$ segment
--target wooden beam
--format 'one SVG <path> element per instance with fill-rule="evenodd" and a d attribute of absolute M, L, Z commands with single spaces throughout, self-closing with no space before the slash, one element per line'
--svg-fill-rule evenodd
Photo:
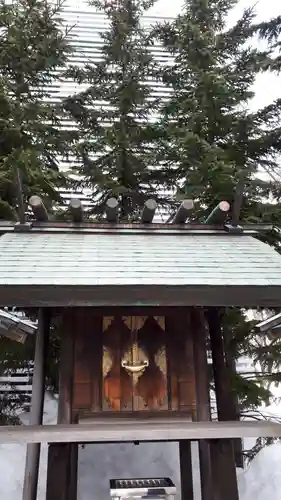
<path fill-rule="evenodd" d="M 194 285 L 186 286 L 169 284 L 163 285 L 103 285 L 98 284 L 88 285 L 51 285 L 44 283 L 37 285 L 29 284 L 28 279 L 25 284 L 19 285 L 0 283 L 0 306 L 23 307 L 101 307 L 105 305 L 109 307 L 133 307 L 137 304 L 141 304 L 145 307 L 184 307 L 196 305 L 203 307 L 215 306 L 254 308 L 259 304 L 266 308 L 280 307 L 281 284 L 270 287 L 266 284 L 249 286 L 243 285 L 224 286 L 224 284 L 212 285 Z"/>
<path fill-rule="evenodd" d="M 45 389 L 45 370 L 47 346 L 50 324 L 50 311 L 45 309 L 39 309 L 38 324 L 36 337 L 36 341 L 34 363 L 34 368 L 32 388 L 31 408 L 29 425 L 38 425 L 42 424 L 43 416 L 44 397 Z M 37 500 L 38 479 L 40 458 L 40 443 L 29 443 L 27 446 L 24 481 L 22 500 Z"/>
<path fill-rule="evenodd" d="M 75 199 L 71 199 L 69 203 L 69 208 L 72 218 L 73 222 L 78 223 L 84 222 L 83 221 L 83 207 L 81 201 L 82 200 L 77 199 L 73 198 Z"/>
<path fill-rule="evenodd" d="M 148 199 L 145 203 L 142 213 L 141 223 L 144 224 L 148 224 L 152 223 L 155 213 L 157 206 L 156 201 L 153 199 Z"/>
<path fill-rule="evenodd" d="M 225 221 L 228 213 L 230 209 L 230 204 L 226 201 L 221 201 L 213 210 L 208 216 L 205 221 L 206 225 L 207 224 L 224 225 Z"/>
<path fill-rule="evenodd" d="M 117 199 L 112 197 L 107 200 L 105 208 L 107 218 L 107 222 L 112 223 L 117 223 L 118 221 L 118 201 Z"/>
<path fill-rule="evenodd" d="M 76 424 L 66 424 L 35 426 L 0 426 L 0 444 L 7 443 L 70 443 L 74 442 L 81 443 L 98 442 L 102 443 L 111 442 L 131 442 L 140 441 L 144 442 L 165 441 L 179 441 L 183 439 L 193 440 L 208 439 L 231 439 L 241 437 L 245 438 L 272 437 L 281 438 L 281 424 L 268 421 L 219 422 L 215 421 L 209 422 L 193 422 L 183 417 L 176 419 L 169 417 L 165 419 L 106 419 L 100 420 L 96 419 L 94 423 Z"/>
<path fill-rule="evenodd" d="M 75 227 L 72 222 L 62 221 L 32 221 L 32 226 L 28 225 L 26 230 L 35 233 L 51 233 L 54 229 L 58 233 L 62 234 L 66 233 L 81 233 L 82 228 L 84 233 L 89 234 L 116 233 L 139 234 L 151 232 L 151 233 L 172 234 L 180 234 L 185 233 L 198 234 L 202 233 L 207 234 L 222 234 L 229 233 L 229 230 L 221 225 L 188 223 L 182 224 L 154 223 L 149 225 L 133 223 L 118 223 L 118 227 L 110 227 L 107 222 L 95 222 L 83 221 L 79 227 Z M 243 231 L 242 236 L 249 235 L 253 235 L 270 231 L 273 226 L 269 224 L 250 224 L 248 225 L 243 225 Z M 0 221 L 0 233 L 14 232 L 18 225 L 18 222 L 14 222 Z"/>
<path fill-rule="evenodd" d="M 173 220 L 173 224 L 184 224 L 186 221 L 190 212 L 191 211 L 192 211 L 194 207 L 194 203 L 193 200 L 189 199 L 185 200 L 184 200 L 176 213 Z"/>
<path fill-rule="evenodd" d="M 42 200 L 39 196 L 35 195 L 31 196 L 29 200 L 29 204 L 37 221 L 42 222 L 48 221 L 49 219 L 48 213 L 46 208 Z"/>
<path fill-rule="evenodd" d="M 275 327 L 279 327 L 281 324 L 281 313 L 279 313 L 266 319 L 262 321 L 255 325 L 255 329 L 260 331 L 261 332 L 266 332 L 271 329 Z"/>

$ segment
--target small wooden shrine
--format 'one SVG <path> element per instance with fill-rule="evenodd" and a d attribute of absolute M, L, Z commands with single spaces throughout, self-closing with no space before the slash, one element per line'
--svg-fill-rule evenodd
<path fill-rule="evenodd" d="M 49 442 L 46 500 L 77 500 L 78 444 L 85 442 L 160 441 L 175 440 L 179 442 L 182 500 L 193 500 L 190 441 L 199 441 L 202 500 L 238 500 L 233 439 L 245 436 L 281 435 L 279 424 L 226 422 L 234 419 L 229 411 L 229 387 L 220 324 L 220 308 L 235 306 L 253 307 L 281 305 L 281 255 L 255 237 L 268 226 L 233 226 L 227 223 L 228 203 L 222 201 L 202 225 L 186 223 L 193 205 L 190 200 L 184 201 L 170 224 L 153 224 L 153 218 L 156 207 L 153 199 L 146 202 L 140 223 L 118 224 L 118 205 L 115 199 L 108 200 L 105 221 L 97 223 L 84 221 L 81 203 L 75 199 L 71 204 L 72 221 L 68 222 L 51 222 L 40 199 L 33 196 L 29 202 L 35 216 L 16 223 L 0 222 L 0 305 L 39 309 L 32 405 L 30 427 L 0 429 L 0 442 L 28 442 L 23 500 L 36 500 L 40 442 Z M 41 426 L 44 388 L 44 364 L 46 344 L 52 316 L 60 319 L 61 346 L 58 426 Z M 223 422 L 212 422 L 209 398 L 209 378 L 207 362 L 207 339 L 209 335 L 213 352 L 214 381 L 221 410 L 218 416 Z"/>

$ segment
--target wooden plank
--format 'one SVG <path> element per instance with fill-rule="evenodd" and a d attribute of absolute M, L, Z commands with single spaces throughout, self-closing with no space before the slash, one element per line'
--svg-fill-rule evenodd
<path fill-rule="evenodd" d="M 159 420 L 159 414 L 161 415 L 161 419 L 172 417 L 187 417 L 190 421 L 190 411 L 180 410 L 173 410 L 171 415 L 171 410 L 165 410 L 165 409 L 160 412 L 153 410 L 138 410 L 134 411 L 130 410 L 127 411 L 125 410 L 121 412 L 119 411 L 109 411 L 101 413 L 86 412 L 79 412 L 79 424 L 91 423 L 102 418 L 104 420 L 113 420 L 117 419 L 124 420 L 132 418 L 136 421 L 146 419 L 154 419 Z"/>
<path fill-rule="evenodd" d="M 166 321 L 167 345 L 167 357 L 168 375 L 170 383 L 170 389 L 171 395 L 170 400 L 170 409 L 189 412 L 190 416 L 194 415 L 196 408 L 196 396 L 194 366 L 192 336 L 190 326 L 190 317 L 188 308 L 179 308 L 179 310 L 174 310 L 173 314 L 166 314 Z"/>
<path fill-rule="evenodd" d="M 90 410 L 91 406 L 91 353 L 89 348 L 90 336 L 93 333 L 89 324 L 88 323 L 88 317 L 87 310 L 77 308 L 75 311 L 76 318 L 78 314 L 82 326 L 79 330 L 79 320 L 77 323 L 78 328 L 75 328 L 74 334 L 75 338 L 74 361 L 73 397 L 73 408 L 77 411 L 81 409 L 85 409 Z M 89 313 L 92 313 L 89 308 Z"/>
<path fill-rule="evenodd" d="M 171 418 L 164 421 L 160 419 L 118 420 L 97 420 L 92 424 L 66 424 L 35 426 L 0 426 L 0 443 L 35 443 L 42 442 L 46 443 L 63 442 L 114 442 L 157 441 L 179 441 L 183 439 L 193 440 L 208 439 L 229 439 L 241 437 L 247 438 L 254 437 L 281 437 L 281 424 L 266 421 L 258 422 L 191 422 L 181 418 L 176 421 Z"/>

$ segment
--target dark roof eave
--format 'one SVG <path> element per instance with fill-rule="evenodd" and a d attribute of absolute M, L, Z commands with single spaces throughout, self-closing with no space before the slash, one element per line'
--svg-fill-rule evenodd
<path fill-rule="evenodd" d="M 241 285 L 228 286 L 218 285 L 138 285 L 100 285 L 96 286 L 66 285 L 1 285 L 0 290 L 0 306 L 33 307 L 102 307 L 106 306 L 115 307 L 186 307 L 191 306 L 214 307 L 246 307 L 250 308 L 263 307 L 279 307 L 281 300 L 281 286 Z"/>

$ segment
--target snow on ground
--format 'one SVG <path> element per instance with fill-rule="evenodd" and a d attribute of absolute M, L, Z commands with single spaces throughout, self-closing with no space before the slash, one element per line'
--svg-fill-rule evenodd
<path fill-rule="evenodd" d="M 240 500 L 280 500 L 281 494 L 281 469 L 280 465 L 281 455 L 281 445 L 279 442 L 263 449 L 255 458 L 245 472 L 240 472 L 238 478 L 239 482 Z"/>
<path fill-rule="evenodd" d="M 79 471 L 78 500 L 109 500 L 109 479 L 116 477 L 168 476 L 173 479 L 179 492 L 180 488 L 178 448 L 177 443 L 142 444 L 138 446 L 127 444 L 87 445 L 79 450 Z M 281 480 L 281 443 L 277 443 L 262 450 L 245 471 L 239 470 L 238 477 L 240 500 L 280 500 Z M 0 499 L 11 500 L 21 500 L 25 458 L 25 445 L 0 445 Z M 45 500 L 46 467 L 47 463 L 47 446 L 42 446 L 42 456 L 40 466 L 38 500 Z M 57 401 L 47 393 L 44 408 L 44 423 L 56 424 Z M 195 500 L 199 500 L 199 483 L 198 460 L 196 456 L 196 447 L 194 443 L 193 450 L 195 457 L 194 464 Z M 21 418 L 24 425 L 28 423 L 28 414 L 23 414 Z"/>

